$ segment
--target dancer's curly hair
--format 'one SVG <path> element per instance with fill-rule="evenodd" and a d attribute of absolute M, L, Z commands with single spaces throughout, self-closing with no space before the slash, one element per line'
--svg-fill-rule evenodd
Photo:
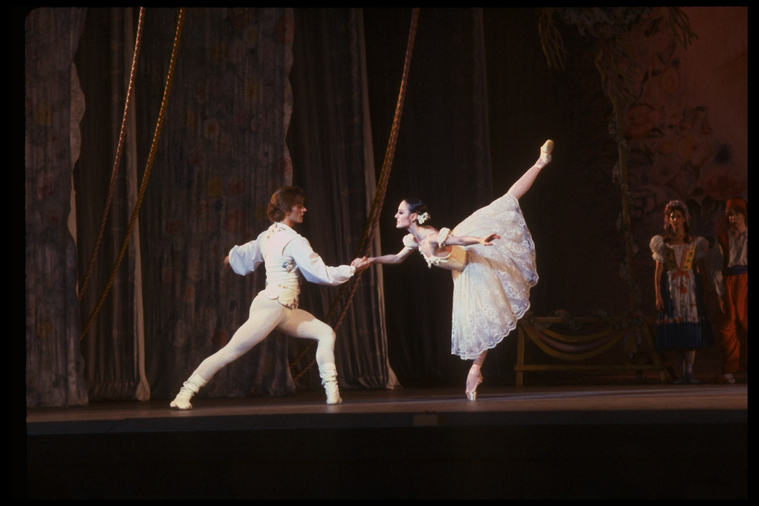
<path fill-rule="evenodd" d="M 292 209 L 292 207 L 303 203 L 305 199 L 305 194 L 301 188 L 293 186 L 287 186 L 279 189 L 273 194 L 267 208 L 267 215 L 272 222 L 281 222 Z"/>

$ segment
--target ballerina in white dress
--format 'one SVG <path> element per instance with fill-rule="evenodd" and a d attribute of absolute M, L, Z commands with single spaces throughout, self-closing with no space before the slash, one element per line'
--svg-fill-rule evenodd
<path fill-rule="evenodd" d="M 483 381 L 480 370 L 488 350 L 493 348 L 515 328 L 518 321 L 530 307 L 529 291 L 538 281 L 535 259 L 535 247 L 517 200 L 529 189 L 542 168 L 550 162 L 554 143 L 549 139 L 542 147 L 539 159 L 503 196 L 472 214 L 453 229 L 443 228 L 439 230 L 424 224 L 430 217 L 423 203 L 417 199 L 408 199 L 401 202 L 395 215 L 397 228 L 405 228 L 410 233 L 403 238 L 404 246 L 400 253 L 366 258 L 370 263 L 397 264 L 402 262 L 415 250 L 419 250 L 430 267 L 435 266 L 451 270 L 454 283 L 451 344 L 453 354 L 474 362 L 468 374 L 465 393 L 470 401 L 476 400 L 476 388 Z"/>

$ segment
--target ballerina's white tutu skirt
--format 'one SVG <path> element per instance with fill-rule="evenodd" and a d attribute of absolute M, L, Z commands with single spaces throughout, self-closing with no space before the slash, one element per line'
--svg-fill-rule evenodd
<path fill-rule="evenodd" d="M 502 238 L 492 241 L 492 246 L 473 245 L 467 247 L 467 262 L 463 271 L 452 271 L 454 285 L 452 323 L 452 353 L 466 360 L 476 359 L 484 350 L 493 348 L 516 327 L 518 321 L 530 307 L 529 291 L 538 281 L 535 246 L 516 197 L 508 193 L 489 205 L 476 211 L 453 229 L 452 235 L 483 237 L 495 232 Z"/>

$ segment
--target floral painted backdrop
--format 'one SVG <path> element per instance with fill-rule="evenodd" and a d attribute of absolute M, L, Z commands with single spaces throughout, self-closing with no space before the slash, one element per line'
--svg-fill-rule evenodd
<path fill-rule="evenodd" d="M 145 286 L 151 287 L 145 295 L 146 368 L 153 398 L 170 398 L 202 360 L 224 346 L 248 316 L 248 309 L 257 291 L 263 288 L 264 271 L 242 278 L 221 265 L 231 246 L 252 240 L 270 224 L 264 210 L 273 191 L 292 182 L 292 165 L 285 141 L 292 108 L 289 74 L 292 63 L 293 11 L 286 8 L 193 8 L 187 10 L 165 124 L 142 211 L 144 218 L 141 234 Z M 282 395 L 296 390 L 288 371 L 286 338 L 274 334 L 255 349 L 218 373 L 200 396 Z M 178 9 L 151 9 L 145 27 L 145 43 L 140 72 L 150 85 L 137 94 L 141 165 L 146 161 L 161 98 L 178 15 Z"/>
<path fill-rule="evenodd" d="M 730 71 L 745 55 L 746 47 L 731 44 L 730 34 L 722 34 L 722 41 L 712 39 L 714 27 L 706 23 L 697 23 L 709 11 L 685 11 L 689 16 L 692 28 L 697 37 L 686 50 L 678 45 L 669 28 L 667 9 L 656 9 L 646 16 L 625 36 L 638 65 L 636 74 L 641 88 L 640 96 L 626 111 L 624 130 L 630 146 L 628 182 L 635 198 L 633 217 L 639 221 L 635 233 L 641 243 L 662 230 L 664 205 L 671 199 L 686 201 L 693 220 L 691 227 L 693 233 L 714 239 L 724 225 L 723 215 L 726 200 L 736 196 L 747 197 L 746 130 L 722 128 L 728 123 L 740 123 L 738 112 L 747 105 L 747 96 L 719 96 L 720 90 L 712 85 L 741 78 Z M 722 56 L 721 70 L 709 66 L 710 49 L 716 49 Z"/>
<path fill-rule="evenodd" d="M 559 20 L 575 29 L 594 50 L 593 58 L 604 94 L 612 109 L 608 122 L 609 132 L 620 148 L 612 178 L 629 205 L 616 224 L 628 248 L 626 258 L 620 266 L 620 275 L 633 291 L 635 302 L 650 314 L 653 310 L 653 264 L 647 247 L 651 237 L 663 231 L 663 210 L 668 201 L 675 199 L 686 202 L 692 219 L 691 232 L 713 241 L 726 227 L 724 213 L 726 201 L 735 196 L 747 197 L 747 11 L 745 7 L 694 7 L 690 8 L 611 7 L 543 9 L 539 23 L 541 42 L 550 68 L 563 69 L 570 52 L 563 46 Z M 629 208 L 629 224 L 623 217 Z"/>
<path fill-rule="evenodd" d="M 79 346 L 80 322 L 77 297 L 76 245 L 68 227 L 72 167 L 78 156 L 78 123 L 81 118 L 81 96 L 73 60 L 84 23 L 85 9 L 59 8 L 34 9 L 27 17 L 25 24 L 25 197 L 26 253 L 25 257 L 26 321 L 26 403 L 30 407 L 81 405 L 89 403 L 83 375 L 83 359 Z"/>

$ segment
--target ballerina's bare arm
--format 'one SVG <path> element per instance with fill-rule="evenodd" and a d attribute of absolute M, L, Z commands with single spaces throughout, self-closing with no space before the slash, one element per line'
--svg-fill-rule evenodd
<path fill-rule="evenodd" d="M 500 239 L 500 235 L 494 233 L 482 238 L 469 236 L 465 236 L 459 237 L 450 235 L 446 238 L 445 243 L 447 245 L 455 245 L 466 246 L 476 244 L 480 244 L 486 246 L 491 246 L 493 240 Z"/>
<path fill-rule="evenodd" d="M 376 263 L 381 264 L 399 264 L 403 262 L 413 251 L 413 249 L 405 248 L 396 254 L 390 254 L 377 257 L 369 257 L 365 260 L 372 264 Z"/>

